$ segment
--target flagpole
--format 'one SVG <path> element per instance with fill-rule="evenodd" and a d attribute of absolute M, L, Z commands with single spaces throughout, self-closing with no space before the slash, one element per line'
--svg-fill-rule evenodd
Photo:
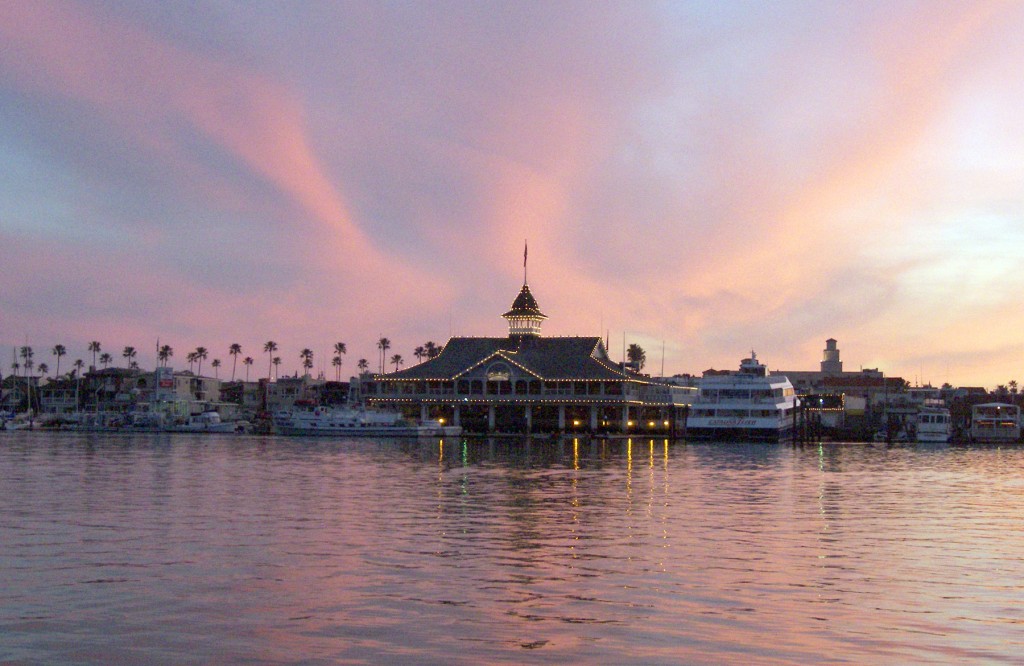
<path fill-rule="evenodd" d="M 527 283 L 527 258 L 528 246 L 527 241 L 528 240 L 524 239 L 524 285 L 528 284 Z"/>

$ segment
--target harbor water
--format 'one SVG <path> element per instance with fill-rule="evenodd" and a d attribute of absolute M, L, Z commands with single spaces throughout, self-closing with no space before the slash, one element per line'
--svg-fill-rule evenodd
<path fill-rule="evenodd" d="M 173 434 L 121 435 L 23 432 L 0 433 L 0 664 L 646 663 L 1018 663 L 1024 653 L 1024 451 L 1016 448 L 962 448 L 942 446 L 685 444 L 643 439 L 615 441 L 458 440 L 344 440 Z"/>

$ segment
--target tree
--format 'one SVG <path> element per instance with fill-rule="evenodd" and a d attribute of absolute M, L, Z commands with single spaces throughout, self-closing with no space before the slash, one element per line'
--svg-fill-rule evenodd
<path fill-rule="evenodd" d="M 336 355 L 332 360 L 332 364 L 336 370 L 336 381 L 340 382 L 340 378 L 341 372 L 342 361 L 341 357 Z"/>
<path fill-rule="evenodd" d="M 235 370 L 237 362 L 237 357 L 242 351 L 241 345 L 237 343 L 232 343 L 229 348 L 229 352 L 233 359 L 231 381 L 234 382 L 235 378 Z"/>
<path fill-rule="evenodd" d="M 112 355 L 107 352 L 103 352 L 99 357 L 99 361 L 103 366 L 105 370 L 113 360 Z"/>
<path fill-rule="evenodd" d="M 76 359 L 73 365 L 79 376 L 81 371 L 84 367 L 85 363 L 82 359 Z"/>
<path fill-rule="evenodd" d="M 391 341 L 385 337 L 381 337 L 378 342 L 377 346 L 380 352 L 380 370 L 382 374 L 384 371 L 384 365 L 385 353 L 390 349 L 391 345 Z"/>
<path fill-rule="evenodd" d="M 1018 382 L 1015 380 L 1009 380 L 1008 384 L 1011 395 L 1016 396 L 1018 392 Z"/>
<path fill-rule="evenodd" d="M 215 378 L 219 378 L 219 374 L 218 370 L 221 365 L 221 361 L 218 359 L 214 359 L 211 361 L 211 365 L 215 370 Z"/>
<path fill-rule="evenodd" d="M 268 353 L 268 381 L 270 381 L 272 373 L 273 355 L 278 349 L 277 343 L 271 340 L 265 343 L 263 348 L 264 352 Z"/>
<path fill-rule="evenodd" d="M 638 370 L 642 370 L 646 362 L 646 356 L 645 351 L 637 344 L 632 342 L 627 349 L 627 358 L 629 362 L 633 363 Z"/>
<path fill-rule="evenodd" d="M 55 376 L 59 376 L 60 372 L 60 358 L 67 354 L 66 349 L 63 345 L 57 343 L 53 348 L 51 352 L 57 359 L 57 364 L 55 374 Z"/>
<path fill-rule="evenodd" d="M 405 362 L 403 358 L 400 354 L 396 354 L 391 357 L 390 362 L 394 364 L 396 373 L 399 369 L 399 366 Z"/>
<path fill-rule="evenodd" d="M 22 367 L 24 367 L 26 371 L 27 376 L 34 364 L 32 360 L 34 356 L 34 352 L 31 346 L 22 346 L 19 350 L 19 355 L 23 360 Z"/>
<path fill-rule="evenodd" d="M 134 363 L 134 359 L 137 355 L 137 352 L 134 347 L 126 346 L 123 350 L 122 355 L 128 362 L 129 368 L 133 367 Z"/>
<path fill-rule="evenodd" d="M 163 367 L 166 367 L 168 362 L 169 358 L 173 356 L 173 348 L 168 345 L 164 345 L 159 348 L 158 354 L 158 359 L 161 363 Z"/>
<path fill-rule="evenodd" d="M 39 373 L 41 378 L 47 374 L 49 370 L 47 363 L 40 363 L 37 369 Z"/>
<path fill-rule="evenodd" d="M 313 367 L 313 356 L 314 354 L 312 350 L 308 348 L 304 348 L 300 353 L 300 357 L 302 360 L 302 366 L 306 372 L 306 374 L 309 374 L 309 370 Z"/>
<path fill-rule="evenodd" d="M 361 358 L 357 363 L 357 367 L 361 374 L 368 371 L 368 362 L 366 358 Z"/>
<path fill-rule="evenodd" d="M 431 359 L 436 357 L 439 353 L 437 345 L 432 341 L 427 341 L 424 345 L 424 350 L 426 353 L 427 358 Z"/>
<path fill-rule="evenodd" d="M 201 346 L 196 348 L 195 353 L 198 364 L 197 375 L 201 377 L 201 369 L 202 363 L 208 356 L 208 350 L 204 347 Z"/>
<path fill-rule="evenodd" d="M 341 356 L 347 354 L 347 348 L 345 342 L 336 342 L 333 349 L 336 355 Z"/>
<path fill-rule="evenodd" d="M 279 367 L 282 362 L 281 357 L 277 356 L 272 358 L 272 364 L 275 369 L 275 379 L 279 377 Z"/>
<path fill-rule="evenodd" d="M 187 353 L 186 359 L 189 365 L 189 372 L 191 373 L 193 369 L 193 365 L 195 364 L 196 360 L 196 353 L 194 351 Z"/>
<path fill-rule="evenodd" d="M 101 351 L 101 343 L 98 341 L 91 341 L 88 346 L 88 351 L 92 352 L 93 356 L 93 368 L 97 367 L 96 366 L 96 358 L 97 354 Z"/>
<path fill-rule="evenodd" d="M 246 369 L 246 382 L 249 383 L 249 369 L 253 364 L 255 360 L 251 357 L 245 357 L 243 360 L 243 364 Z"/>
<path fill-rule="evenodd" d="M 424 346 L 417 346 L 414 350 L 414 355 L 417 359 L 421 364 L 423 360 L 427 355 L 427 353 Z"/>

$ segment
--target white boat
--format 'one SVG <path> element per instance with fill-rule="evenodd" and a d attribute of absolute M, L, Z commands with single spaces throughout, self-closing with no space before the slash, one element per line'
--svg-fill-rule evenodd
<path fill-rule="evenodd" d="M 1019 442 L 1021 434 L 1020 406 L 1004 403 L 985 403 L 973 405 L 970 433 L 970 440 L 977 442 Z"/>
<path fill-rule="evenodd" d="M 723 374 L 707 374 L 699 381 L 699 393 L 687 416 L 686 439 L 701 440 L 730 441 L 736 440 L 779 441 L 793 437 L 797 395 L 789 379 L 781 375 L 771 375 L 766 366 L 758 362 L 756 355 L 752 350 L 751 356 L 742 360 L 739 370 Z"/>
<path fill-rule="evenodd" d="M 922 443 L 948 443 L 951 436 L 951 422 L 950 411 L 944 407 L 936 406 L 925 406 L 916 414 L 915 433 L 916 441 Z"/>
<path fill-rule="evenodd" d="M 450 426 L 436 420 L 419 423 L 408 422 L 399 412 L 345 408 L 336 409 L 314 408 L 279 412 L 273 416 L 273 420 L 276 431 L 283 435 L 341 436 L 374 437 L 386 436 L 395 437 L 423 437 L 456 436 L 461 434 L 462 428 L 458 426 Z"/>
<path fill-rule="evenodd" d="M 186 423 L 172 425 L 166 429 L 172 432 L 219 433 L 232 433 L 240 431 L 240 424 L 233 422 L 227 422 L 222 420 L 220 414 L 215 411 L 206 411 L 201 413 L 191 415 Z"/>

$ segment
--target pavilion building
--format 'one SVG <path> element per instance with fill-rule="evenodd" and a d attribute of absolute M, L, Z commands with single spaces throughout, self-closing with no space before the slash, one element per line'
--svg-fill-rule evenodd
<path fill-rule="evenodd" d="M 386 374 L 363 375 L 359 383 L 360 396 L 370 406 L 401 410 L 411 417 L 439 418 L 472 432 L 570 432 L 651 434 L 668 436 L 682 434 L 693 389 L 653 380 L 611 360 L 601 337 L 541 337 L 540 327 L 546 318 L 525 281 L 510 310 L 502 315 L 508 322 L 507 337 L 452 337 L 438 355 L 413 367 Z"/>

